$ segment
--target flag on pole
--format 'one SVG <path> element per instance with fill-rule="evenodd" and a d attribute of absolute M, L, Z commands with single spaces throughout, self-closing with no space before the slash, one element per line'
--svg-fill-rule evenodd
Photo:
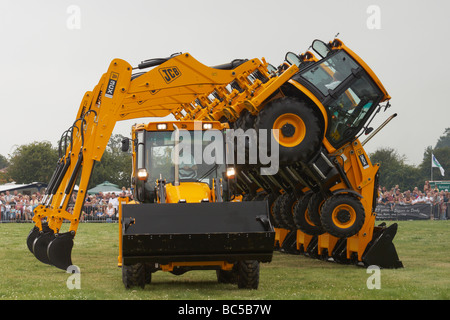
<path fill-rule="evenodd" d="M 444 168 L 443 168 L 435 157 L 433 153 L 432 156 L 432 167 L 436 167 L 440 169 L 441 174 L 443 177 L 445 173 Z"/>

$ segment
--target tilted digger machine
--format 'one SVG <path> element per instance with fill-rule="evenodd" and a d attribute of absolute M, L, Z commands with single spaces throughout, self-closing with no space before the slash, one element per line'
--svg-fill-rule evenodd
<path fill-rule="evenodd" d="M 267 245 L 267 239 L 280 249 L 338 262 L 394 268 L 403 267 L 392 242 L 397 230 L 397 224 L 375 226 L 375 208 L 378 189 L 378 164 L 372 164 L 359 139 L 360 134 L 371 132 L 370 123 L 382 108 L 388 109 L 390 97 L 378 78 L 365 62 L 337 38 L 327 43 L 315 39 L 310 50 L 300 55 L 288 52 L 285 62 L 276 68 L 262 59 L 238 59 L 226 64 L 209 67 L 197 61 L 188 53 L 175 54 L 167 58 L 145 60 L 135 68 L 124 60 L 115 59 L 93 90 L 85 93 L 74 123 L 62 136 L 60 158 L 41 204 L 34 210 L 34 225 L 27 238 L 28 248 L 39 260 L 65 270 L 72 264 L 71 255 L 74 238 L 77 232 L 88 184 L 95 162 L 100 160 L 117 121 L 148 117 L 165 117 L 171 114 L 177 121 L 148 124 L 134 129 L 133 146 L 135 154 L 133 182 L 136 203 L 124 205 L 121 211 L 119 264 L 124 268 L 124 282 L 142 285 L 142 274 L 159 270 L 179 272 L 197 268 L 212 268 L 230 276 L 243 261 L 270 261 L 272 254 Z M 151 169 L 151 163 L 144 159 L 158 159 L 158 154 L 142 157 L 143 153 L 166 140 L 147 142 L 139 135 L 150 136 L 161 128 L 178 136 L 183 130 L 190 132 L 195 123 L 207 123 L 196 132 L 214 128 L 221 132 L 228 130 L 244 133 L 245 143 L 233 145 L 234 159 L 201 189 L 193 186 L 203 182 L 175 180 L 179 165 L 163 174 L 162 168 Z M 277 171 L 268 173 L 266 159 L 247 156 L 255 149 L 263 149 L 278 160 Z M 72 212 L 67 211 L 76 180 L 79 185 L 77 198 Z M 229 229 L 216 229 L 217 220 L 231 224 Z M 218 185 L 227 185 L 226 196 L 219 196 Z M 245 133 L 256 132 L 257 139 L 246 139 Z M 187 239 L 198 237 L 203 240 L 186 245 Z M 208 201 L 200 200 L 207 187 L 209 191 Z M 236 220 L 229 216 L 230 205 L 236 213 Z M 235 161 L 241 153 L 246 154 L 245 161 Z M 243 218 L 248 211 L 255 213 L 251 219 Z M 217 211 L 219 220 L 206 216 Z M 64 220 L 69 222 L 67 231 L 62 232 Z M 235 171 L 233 177 L 225 175 L 229 168 Z M 187 224 L 202 224 L 196 231 Z M 193 196 L 172 196 L 181 192 Z M 228 242 L 230 236 L 235 237 L 236 243 Z M 224 142 L 223 149 L 231 148 Z"/>

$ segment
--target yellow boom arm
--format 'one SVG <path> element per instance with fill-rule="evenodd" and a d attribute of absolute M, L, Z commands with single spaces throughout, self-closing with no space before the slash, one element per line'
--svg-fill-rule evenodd
<path fill-rule="evenodd" d="M 100 161 L 117 121 L 145 117 L 164 117 L 171 113 L 178 119 L 219 120 L 225 113 L 228 120 L 236 119 L 244 108 L 254 113 L 256 107 L 294 74 L 299 69 L 294 65 L 278 76 L 270 75 L 267 69 L 268 64 L 264 60 L 254 59 L 246 61 L 234 68 L 221 69 L 206 66 L 197 61 L 188 52 L 171 58 L 145 73 L 132 74 L 133 67 L 122 59 L 114 59 L 107 70 L 93 90 L 86 92 L 80 105 L 76 120 L 70 130 L 71 141 L 63 157 L 59 160 L 58 165 L 42 204 L 35 209 L 34 221 L 37 227 L 42 231 L 42 220 L 47 217 L 48 227 L 58 234 L 64 220 L 70 221 L 70 232 L 75 233 L 79 223 L 88 185 L 95 161 Z M 76 178 L 80 176 L 78 193 L 73 212 L 67 212 L 70 195 L 74 187 Z"/>

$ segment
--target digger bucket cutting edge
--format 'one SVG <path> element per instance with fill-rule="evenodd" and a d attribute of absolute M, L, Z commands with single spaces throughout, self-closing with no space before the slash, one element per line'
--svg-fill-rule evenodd
<path fill-rule="evenodd" d="M 362 260 L 366 265 L 376 265 L 382 268 L 402 268 L 403 266 L 402 262 L 399 259 L 395 246 L 392 242 L 397 232 L 398 225 L 399 224 L 395 223 L 390 226 L 386 228 L 380 228 L 379 232 L 374 232 L 374 237 L 372 242 L 369 246 L 365 254 L 363 255 Z"/>
<path fill-rule="evenodd" d="M 122 210 L 123 240 L 122 249 L 123 264 L 128 265 L 143 262 L 150 262 L 162 264 L 179 261 L 226 261 L 233 262 L 243 260 L 257 260 L 263 262 L 270 262 L 272 258 L 274 245 L 275 233 L 269 219 L 267 201 L 255 201 L 253 202 L 187 203 L 123 205 Z"/>
<path fill-rule="evenodd" d="M 74 234 L 71 232 L 67 232 L 65 233 L 57 234 L 54 239 L 48 244 L 47 251 L 47 255 L 49 260 L 52 265 L 63 270 L 67 270 L 68 267 L 72 265 L 71 255 L 73 244 Z"/>

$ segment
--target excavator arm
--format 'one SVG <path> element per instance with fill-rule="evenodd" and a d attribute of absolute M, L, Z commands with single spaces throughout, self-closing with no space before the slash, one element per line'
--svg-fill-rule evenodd
<path fill-rule="evenodd" d="M 96 161 L 100 161 L 117 121 L 146 117 L 163 117 L 173 113 L 178 119 L 182 116 L 179 110 L 187 110 L 185 117 L 205 119 L 204 114 L 210 114 L 219 119 L 225 111 L 237 118 L 241 109 L 254 105 L 251 99 L 256 91 L 265 90 L 268 96 L 275 88 L 274 81 L 261 81 L 251 77 L 256 74 L 266 80 L 270 78 L 267 68 L 268 64 L 257 59 L 243 61 L 233 69 L 220 66 L 216 68 L 205 66 L 192 57 L 188 52 L 165 59 L 144 61 L 136 69 L 155 67 L 146 72 L 133 73 L 133 67 L 124 60 L 116 59 L 111 62 L 107 72 L 103 75 L 93 91 L 86 92 L 79 107 L 75 121 L 63 135 L 61 140 L 68 141 L 66 149 L 61 155 L 42 202 L 34 211 L 35 226 L 30 232 L 27 239 L 28 248 L 40 261 L 66 270 L 71 264 L 71 252 L 73 245 L 73 240 L 78 228 L 90 178 Z M 77 180 L 79 182 L 76 201 L 72 211 L 67 208 Z M 210 102 L 214 100 L 222 105 L 215 114 Z M 61 228 L 64 221 L 70 222 L 68 231 L 62 232 Z M 294 65 L 287 74 L 292 76 L 297 69 Z M 213 95 L 214 99 L 208 99 L 208 95 Z M 227 86 L 234 89 L 224 90 Z M 273 89 L 267 90 L 272 85 Z"/>

